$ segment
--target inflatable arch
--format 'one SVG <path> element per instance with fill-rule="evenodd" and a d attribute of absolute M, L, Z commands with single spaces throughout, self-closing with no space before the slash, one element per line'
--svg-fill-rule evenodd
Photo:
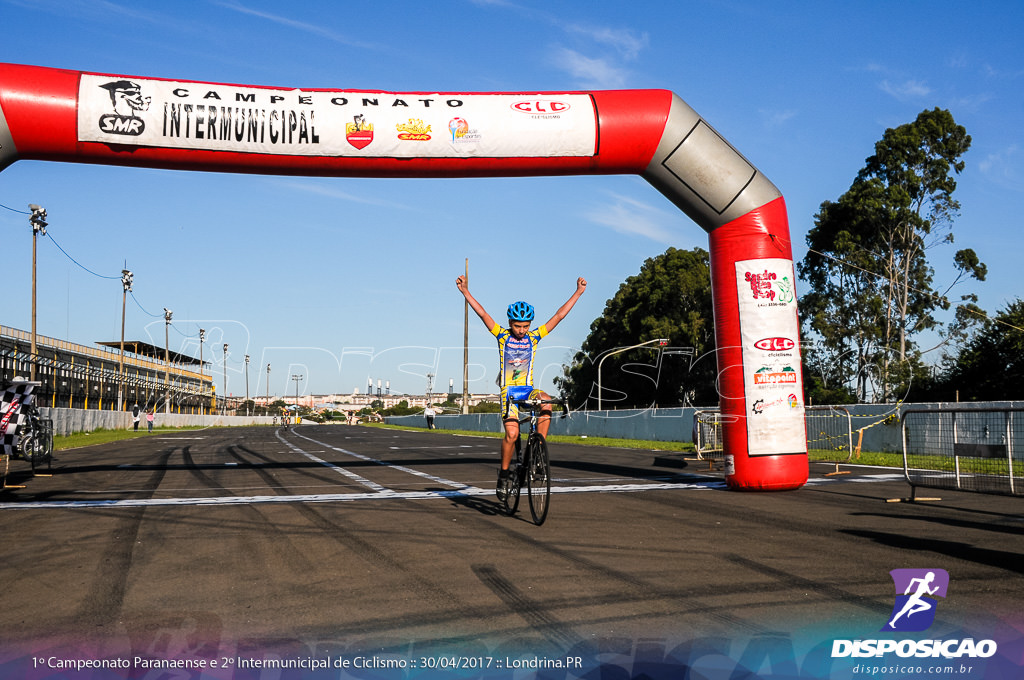
<path fill-rule="evenodd" d="M 24 65 L 0 64 L 0 170 L 19 159 L 111 164 L 192 170 L 293 175 L 381 177 L 439 177 L 639 174 L 708 232 L 727 481 L 732 489 L 781 490 L 803 486 L 808 474 L 801 367 L 792 254 L 785 203 L 778 189 L 679 97 L 667 90 L 496 93 L 351 91 L 328 89 L 286 89 L 89 73 Z"/>

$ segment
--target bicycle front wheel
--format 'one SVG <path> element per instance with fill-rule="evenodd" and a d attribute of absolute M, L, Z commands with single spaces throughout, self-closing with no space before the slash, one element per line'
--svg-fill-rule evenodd
<path fill-rule="evenodd" d="M 550 495 L 550 466 L 547 446 L 544 437 L 538 433 L 534 433 L 528 441 L 526 467 L 526 481 L 530 508 L 533 519 L 536 525 L 540 525 L 545 521 L 548 511 Z"/>

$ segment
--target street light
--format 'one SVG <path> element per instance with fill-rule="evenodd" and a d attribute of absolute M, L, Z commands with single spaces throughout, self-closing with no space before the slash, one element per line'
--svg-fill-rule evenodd
<path fill-rule="evenodd" d="M 119 378 L 118 383 L 118 409 L 123 408 L 122 393 L 124 381 L 124 340 L 125 326 L 126 294 L 132 290 L 133 278 L 133 273 L 125 268 L 122 271 L 122 275 L 121 279 L 123 287 L 121 335 L 120 344 Z"/>
<path fill-rule="evenodd" d="M 165 413 L 170 414 L 169 376 L 169 328 L 172 318 L 172 311 L 164 307 L 165 329 Z"/>
<path fill-rule="evenodd" d="M 266 409 L 265 415 L 269 415 L 270 411 L 269 412 L 270 401 L 269 399 L 270 395 L 269 393 L 270 381 L 271 365 L 269 362 L 266 369 L 267 371 L 267 384 L 266 388 L 267 392 Z"/>
<path fill-rule="evenodd" d="M 246 390 L 246 415 L 249 416 L 250 415 L 249 408 L 249 386 L 248 369 L 250 360 L 250 356 L 246 354 L 244 359 L 245 363 Z"/>
<path fill-rule="evenodd" d="M 227 383 L 226 368 L 228 349 L 229 345 L 226 343 L 223 344 L 223 382 L 222 405 L 222 410 L 221 408 L 222 415 L 226 415 L 227 395 L 227 389 L 226 385 Z"/>
<path fill-rule="evenodd" d="M 36 300 L 36 277 L 37 255 L 37 234 L 46 235 L 46 210 L 37 204 L 29 204 L 31 212 L 30 220 L 33 230 L 32 263 L 31 302 L 31 346 L 30 369 L 30 381 L 36 381 L 36 357 L 37 349 L 36 314 L 37 307 Z"/>
<path fill-rule="evenodd" d="M 662 347 L 668 343 L 668 339 L 655 339 L 627 347 L 611 351 L 603 355 L 598 364 L 597 372 L 598 382 L 598 398 L 597 411 L 602 410 L 602 392 L 601 369 L 604 360 L 610 356 L 655 343 Z"/>

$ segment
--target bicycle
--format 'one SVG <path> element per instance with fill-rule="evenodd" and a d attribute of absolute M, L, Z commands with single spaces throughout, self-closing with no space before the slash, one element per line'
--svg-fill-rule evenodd
<path fill-rule="evenodd" d="M 564 400 L 546 400 L 534 399 L 530 400 L 515 401 L 518 407 L 529 412 L 529 416 L 519 419 L 520 425 L 529 424 L 529 429 L 525 450 L 522 446 L 522 435 L 517 438 L 509 475 L 506 479 L 503 502 L 507 514 L 512 515 L 517 511 L 520 499 L 522 485 L 526 486 L 531 515 L 535 524 L 539 526 L 545 521 L 548 513 L 551 485 L 549 456 L 545 438 L 537 431 L 536 427 L 541 407 L 548 404 L 558 404 L 562 406 L 561 418 L 568 416 L 568 406 Z"/>
<path fill-rule="evenodd" d="M 52 460 L 53 444 L 53 420 L 41 418 L 38 409 L 33 403 L 24 407 L 27 417 L 23 424 L 24 430 L 20 435 L 18 445 L 20 457 L 29 462 L 34 473 L 37 466 L 43 463 L 49 464 Z"/>

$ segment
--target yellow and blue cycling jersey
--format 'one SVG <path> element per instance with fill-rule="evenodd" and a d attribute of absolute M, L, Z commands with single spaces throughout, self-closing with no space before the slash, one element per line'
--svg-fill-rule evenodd
<path fill-rule="evenodd" d="M 515 338 L 509 329 L 503 328 L 496 322 L 490 332 L 497 338 L 499 351 L 500 371 L 498 380 L 501 391 L 501 401 L 504 407 L 503 413 L 504 418 L 518 418 L 518 410 L 514 404 L 510 403 L 509 396 L 515 399 L 525 399 L 533 397 L 533 369 L 536 346 L 548 333 L 545 324 L 529 332 L 520 339 Z M 509 388 L 520 388 L 510 390 L 513 394 L 509 395 Z"/>

